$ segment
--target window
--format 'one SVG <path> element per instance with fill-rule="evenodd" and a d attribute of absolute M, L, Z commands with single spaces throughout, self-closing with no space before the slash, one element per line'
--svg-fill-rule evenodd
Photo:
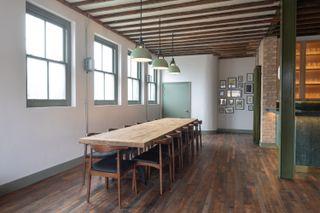
<path fill-rule="evenodd" d="M 152 104 L 156 104 L 157 102 L 157 86 L 158 88 L 157 82 L 158 78 L 157 80 L 158 71 L 153 69 L 151 66 L 148 66 L 148 99 L 148 103 Z"/>
<path fill-rule="evenodd" d="M 95 64 L 94 79 L 94 99 L 96 105 L 117 104 L 117 96 L 118 92 L 117 87 L 118 78 L 117 73 L 117 63 L 118 49 L 117 45 L 96 36 L 94 43 L 94 60 Z"/>
<path fill-rule="evenodd" d="M 26 7 L 26 57 L 27 79 L 27 107 L 56 106 L 66 106 L 71 105 L 71 64 L 70 66 L 71 49 L 70 22 L 35 6 L 27 2 Z"/>
<path fill-rule="evenodd" d="M 130 52 L 128 52 L 128 96 L 128 103 L 131 104 L 140 104 L 141 102 L 141 67 L 142 69 L 141 63 L 136 62 L 130 59 Z"/>

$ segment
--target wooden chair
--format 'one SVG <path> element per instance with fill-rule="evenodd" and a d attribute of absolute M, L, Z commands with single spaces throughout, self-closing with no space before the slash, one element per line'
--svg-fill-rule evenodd
<path fill-rule="evenodd" d="M 90 145 L 90 159 L 89 163 L 90 167 L 89 173 L 87 193 L 87 202 L 90 203 L 91 177 L 94 176 L 100 176 L 105 177 L 106 187 L 108 189 L 109 178 L 117 179 L 118 197 L 118 204 L 121 209 L 121 177 L 125 175 L 126 173 L 134 168 L 134 162 L 130 160 L 122 160 L 120 151 L 128 149 L 125 147 L 117 147 L 98 145 Z M 95 163 L 93 163 L 93 151 L 98 152 L 111 152 L 116 151 L 116 158 L 112 158 L 108 157 L 102 159 Z M 133 179 L 132 181 L 132 190 L 135 191 L 135 185 L 133 185 L 137 182 Z M 134 179 L 135 177 L 133 174 Z"/>
<path fill-rule="evenodd" d="M 194 135 L 196 142 L 196 150 L 198 154 L 199 151 L 200 135 L 200 131 L 199 128 L 200 124 L 198 120 L 197 120 L 193 122 L 194 128 Z"/>
<path fill-rule="evenodd" d="M 182 132 L 178 130 L 177 130 L 174 132 L 167 135 L 171 137 L 172 137 L 172 149 L 171 147 L 172 155 L 171 153 L 172 159 L 172 181 L 175 181 L 175 173 L 176 163 L 175 158 L 178 157 L 179 163 L 179 168 L 183 167 L 182 166 L 182 146 Z"/>
<path fill-rule="evenodd" d="M 203 120 L 198 120 L 199 126 L 198 133 L 200 137 L 199 136 L 200 140 L 200 146 L 202 149 L 202 133 L 201 126 L 203 122 L 201 121 Z"/>
<path fill-rule="evenodd" d="M 88 145 L 86 144 L 84 144 L 84 153 L 83 170 L 83 180 L 82 185 L 86 184 L 85 183 L 86 175 L 87 166 L 87 162 L 90 156 L 90 153 L 88 153 Z M 101 159 L 107 157 L 111 157 L 115 158 L 116 156 L 116 152 L 114 151 L 110 151 L 112 152 L 93 152 L 92 154 L 92 158 L 95 159 Z M 92 136 L 101 133 L 88 133 L 87 136 Z"/>
<path fill-rule="evenodd" d="M 194 132 L 195 134 L 194 128 L 194 124 L 190 124 L 188 125 L 189 137 L 189 143 L 191 147 L 192 157 L 194 156 L 194 138 L 195 140 Z"/>
<path fill-rule="evenodd" d="M 134 171 L 136 171 L 136 168 L 140 166 L 154 168 L 159 170 L 160 188 L 160 195 L 164 194 L 163 193 L 163 168 L 167 163 L 169 167 L 170 184 L 170 188 L 171 188 L 172 180 L 172 170 L 171 157 L 172 159 L 171 153 L 172 155 L 171 147 L 173 140 L 173 138 L 169 136 L 165 136 L 167 137 L 158 140 L 154 142 L 154 143 L 158 145 L 158 153 L 155 152 L 151 149 L 139 155 L 134 158 L 135 162 L 134 167 Z M 164 153 L 163 151 L 163 147 L 164 147 L 167 146 L 168 152 L 168 154 Z M 137 185 L 136 183 L 134 184 L 136 193 L 137 193 Z M 134 176 L 136 176 L 136 172 L 134 172 Z M 136 177 L 132 178 L 136 181 Z"/>
<path fill-rule="evenodd" d="M 184 163 L 184 157 L 186 154 L 188 160 L 189 158 L 188 159 L 189 155 L 190 143 L 189 131 L 189 127 L 187 126 L 183 126 L 181 130 L 182 134 L 182 144 L 181 151 L 182 163 L 181 165 L 183 169 Z"/>

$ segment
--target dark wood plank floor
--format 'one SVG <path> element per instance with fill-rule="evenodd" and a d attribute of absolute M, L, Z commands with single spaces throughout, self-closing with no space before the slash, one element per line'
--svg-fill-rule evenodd
<path fill-rule="evenodd" d="M 176 181 L 170 191 L 166 182 L 165 187 L 165 193 L 160 197 L 159 192 L 159 186 L 157 174 L 153 174 L 151 180 L 146 186 L 140 183 L 138 187 L 140 192 L 137 196 L 131 192 L 130 175 L 123 180 L 123 204 L 126 208 L 118 210 L 116 184 L 112 183 L 108 191 L 104 186 L 104 179 L 94 177 L 92 191 L 91 204 L 87 204 L 85 200 L 86 194 L 86 188 L 81 186 L 81 167 L 75 168 L 23 189 L 0 198 L 0 212 L 125 212 L 245 212 L 297 212 L 301 213 L 320 212 L 320 176 L 298 174 L 294 181 L 279 180 L 277 174 L 277 150 L 261 149 L 251 143 L 252 137 L 248 135 L 221 134 L 204 136 L 204 147 L 200 154 L 188 165 L 183 170 L 178 172 Z"/>

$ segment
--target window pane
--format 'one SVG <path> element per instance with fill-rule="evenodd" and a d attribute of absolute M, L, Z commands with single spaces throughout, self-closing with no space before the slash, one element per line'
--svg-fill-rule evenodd
<path fill-rule="evenodd" d="M 133 100 L 133 95 L 132 86 L 132 82 L 133 80 L 132 79 L 128 79 L 128 99 L 129 101 Z"/>
<path fill-rule="evenodd" d="M 46 61 L 31 58 L 27 58 L 27 98 L 30 99 L 47 99 L 47 65 Z"/>
<path fill-rule="evenodd" d="M 131 58 L 129 54 L 127 57 L 127 64 L 128 70 L 128 74 L 127 74 L 129 78 L 131 75 Z"/>
<path fill-rule="evenodd" d="M 128 76 L 134 78 L 138 78 L 138 73 L 137 75 L 138 71 L 137 67 L 138 63 L 135 61 L 131 60 L 131 76 Z"/>
<path fill-rule="evenodd" d="M 66 99 L 66 68 L 64 64 L 54 63 L 50 62 L 49 65 L 49 99 L 60 100 Z"/>
<path fill-rule="evenodd" d="M 94 100 L 104 100 L 104 74 L 100 72 L 94 72 Z"/>
<path fill-rule="evenodd" d="M 26 50 L 27 54 L 34 55 L 34 56 L 45 57 L 44 53 L 45 47 L 44 49 L 45 41 L 45 33 L 44 35 L 45 29 L 44 31 L 45 26 L 45 22 L 42 20 L 38 18 L 28 14 L 26 14 Z"/>
<path fill-rule="evenodd" d="M 152 82 L 154 81 L 154 71 L 152 67 L 152 66 L 149 65 L 148 68 L 148 74 L 150 77 L 149 81 L 150 79 L 150 82 Z"/>
<path fill-rule="evenodd" d="M 114 75 L 110 74 L 105 74 L 105 100 L 115 100 L 115 80 Z"/>
<path fill-rule="evenodd" d="M 94 65 L 96 70 L 102 70 L 102 45 L 100 43 L 96 42 L 94 42 Z"/>
<path fill-rule="evenodd" d="M 156 101 L 156 85 L 151 83 L 149 83 L 149 87 L 148 90 L 149 88 L 148 92 L 149 94 L 148 93 L 149 101 Z"/>
<path fill-rule="evenodd" d="M 63 37 L 63 28 L 48 22 L 46 22 L 46 58 L 59 61 L 64 61 L 64 57 L 63 48 L 64 44 Z"/>
<path fill-rule="evenodd" d="M 107 46 L 103 45 L 103 63 L 102 61 L 103 67 L 103 71 L 112 72 L 113 72 L 113 59 L 112 48 L 111 48 Z"/>
<path fill-rule="evenodd" d="M 139 80 L 133 80 L 133 100 L 138 101 L 139 101 Z"/>

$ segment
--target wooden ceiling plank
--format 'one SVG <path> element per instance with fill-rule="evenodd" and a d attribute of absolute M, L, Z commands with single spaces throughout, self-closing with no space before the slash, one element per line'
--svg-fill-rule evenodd
<path fill-rule="evenodd" d="M 258 26 L 242 27 L 229 29 L 217 30 L 212 30 L 197 32 L 179 31 L 166 31 L 162 32 L 162 34 L 166 34 L 164 33 L 170 34 L 174 32 L 176 36 L 180 35 L 175 33 L 179 32 L 189 33 L 190 36 L 195 35 L 197 35 L 202 34 L 206 32 L 209 33 L 209 32 L 218 34 L 219 33 L 231 32 L 238 31 L 253 30 L 257 30 L 259 29 L 263 31 L 263 28 L 268 28 L 267 24 L 262 26 Z M 147 36 L 152 35 L 155 37 L 159 35 L 152 33 L 142 33 L 143 36 Z M 131 34 L 130 37 L 132 39 L 135 37 L 141 35 L 138 33 L 136 34 Z"/>
<path fill-rule="evenodd" d="M 213 0 L 215 1 L 209 0 L 199 0 L 195 1 L 173 4 L 163 6 L 159 6 L 148 8 L 143 8 L 143 13 L 152 12 L 171 9 L 182 8 L 188 7 L 201 5 L 211 3 L 223 2 L 228 1 L 232 1 L 230 0 Z M 100 12 L 106 10 L 112 10 L 115 8 L 109 7 L 99 7 L 99 8 L 84 10 L 89 13 L 93 13 Z M 136 10 L 127 11 L 129 16 L 129 14 L 138 14 L 140 13 L 140 9 L 138 9 Z M 161 0 L 153 0 L 153 2 L 149 4 L 154 4 L 164 2 Z M 121 8 L 126 8 L 126 4 L 123 4 Z M 145 2 L 143 2 L 143 5 L 146 5 Z M 119 7 L 115 9 L 120 9 Z M 165 0 L 163 1 L 167 1 L 169 0 Z M 139 4 L 140 6 L 140 1 Z"/>
<path fill-rule="evenodd" d="M 211 27 L 224 27 L 241 25 L 260 24 L 266 23 L 270 23 L 274 22 L 274 19 L 270 16 L 262 16 L 263 18 L 261 19 L 257 17 L 255 20 L 252 20 L 252 17 L 248 17 L 232 19 L 228 19 L 216 21 L 207 22 L 203 22 L 188 24 L 183 24 L 172 26 L 166 26 L 162 28 L 168 31 L 169 30 L 179 30 L 183 29 L 187 30 L 198 29 L 200 28 L 205 29 Z M 146 28 L 142 31 L 145 32 L 150 32 L 158 33 L 159 29 L 158 27 L 153 27 L 151 28 Z M 137 31 L 137 29 L 127 30 L 119 30 L 115 29 L 120 33 L 124 34 L 128 34 L 133 33 Z"/>
<path fill-rule="evenodd" d="M 85 5 L 93 4 L 98 3 L 108 2 L 112 2 L 114 0 L 83 0 L 85 1 L 76 2 L 72 3 L 70 2 L 71 5 L 77 7 Z"/>
<path fill-rule="evenodd" d="M 249 9 L 245 9 L 237 11 L 223 12 L 215 14 L 196 15 L 196 16 L 180 18 L 174 18 L 167 20 L 163 20 L 162 19 L 161 24 L 165 25 L 166 24 L 176 24 L 180 22 L 192 21 L 197 20 L 205 19 L 216 18 L 228 17 L 234 15 L 241 15 L 245 14 L 249 15 L 252 13 L 257 13 L 261 12 L 272 11 L 277 9 L 277 6 L 266 6 L 268 7 Z M 142 27 L 148 26 L 152 26 L 156 24 L 155 22 L 143 22 L 142 25 Z M 138 24 L 135 24 L 131 25 L 126 25 L 126 27 L 136 27 L 137 25 Z M 106 25 L 110 26 L 111 24 L 112 23 L 105 22 Z M 254 19 L 254 15 L 252 18 Z"/>
<path fill-rule="evenodd" d="M 175 13 L 170 12 L 159 15 L 154 15 L 146 16 L 145 13 L 151 11 L 146 11 L 149 9 L 144 9 L 143 12 L 144 16 L 142 17 L 143 21 L 151 19 L 166 18 L 178 17 L 180 16 L 193 15 L 207 13 L 219 12 L 229 10 L 233 10 L 246 8 L 253 7 L 270 5 L 274 3 L 274 1 L 266 0 L 264 1 L 256 2 L 240 3 L 231 5 L 215 7 L 208 8 L 196 10 L 191 10 Z M 127 11 L 116 13 L 100 15 L 95 16 L 95 18 L 101 19 L 117 17 L 126 16 L 134 14 L 139 14 L 141 10 L 138 10 L 134 11 Z M 131 22 L 140 20 L 140 18 L 132 18 L 130 19 L 121 19 L 121 23 L 119 19 L 119 21 L 115 21 L 113 24 L 125 23 L 129 21 Z M 165 10 L 161 10 L 161 12 L 165 12 Z M 169 4 L 169 9 L 172 9 Z M 154 9 L 158 10 L 158 7 Z"/>

